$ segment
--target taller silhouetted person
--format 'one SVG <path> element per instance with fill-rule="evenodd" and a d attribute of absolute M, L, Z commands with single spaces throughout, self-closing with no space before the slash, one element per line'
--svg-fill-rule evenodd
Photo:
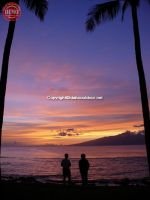
<path fill-rule="evenodd" d="M 66 178 L 68 178 L 68 183 L 72 182 L 71 181 L 71 169 L 70 171 L 71 163 L 69 159 L 68 160 L 69 155 L 67 153 L 63 156 L 66 157 L 61 161 L 61 165 L 63 170 L 63 180 L 65 184 L 66 182 Z"/>
<path fill-rule="evenodd" d="M 81 154 L 81 159 L 79 161 L 79 167 L 82 180 L 82 185 L 87 185 L 88 181 L 88 175 L 89 165 L 90 167 L 89 162 L 86 158 L 86 154 Z"/>

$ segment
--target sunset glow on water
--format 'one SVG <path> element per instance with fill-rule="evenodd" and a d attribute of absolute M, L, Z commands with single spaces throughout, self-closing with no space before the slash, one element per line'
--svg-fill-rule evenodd
<path fill-rule="evenodd" d="M 42 177 L 47 179 L 58 180 L 62 180 L 62 170 L 60 164 L 66 152 L 69 153 L 69 157 L 71 161 L 72 167 L 71 165 L 72 178 L 75 180 L 79 180 L 80 176 L 78 164 L 81 153 L 86 153 L 88 159 L 90 163 L 89 178 L 90 180 L 105 179 L 110 179 L 133 178 L 142 178 L 148 176 L 148 169 L 146 157 L 145 147 L 141 145 L 139 146 L 133 145 L 135 146 L 120 146 L 90 147 L 11 147 L 3 148 L 2 155 L 2 176 L 29 176 Z"/>

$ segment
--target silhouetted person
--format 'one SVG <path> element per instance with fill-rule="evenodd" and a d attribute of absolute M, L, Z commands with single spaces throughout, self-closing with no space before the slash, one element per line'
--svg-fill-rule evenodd
<path fill-rule="evenodd" d="M 63 156 L 65 157 L 61 162 L 61 164 L 63 172 L 63 180 L 65 184 L 66 182 L 66 178 L 68 178 L 68 181 L 70 184 L 71 180 L 71 169 L 70 171 L 71 163 L 69 159 L 68 160 L 69 155 L 67 153 Z"/>
<path fill-rule="evenodd" d="M 82 185 L 87 185 L 88 181 L 88 172 L 89 168 L 90 164 L 89 166 L 89 162 L 86 158 L 86 155 L 85 154 L 81 154 L 81 159 L 79 161 L 79 167 L 82 180 Z"/>

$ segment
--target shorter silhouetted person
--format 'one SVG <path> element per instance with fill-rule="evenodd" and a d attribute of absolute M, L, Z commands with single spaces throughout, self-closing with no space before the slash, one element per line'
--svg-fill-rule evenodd
<path fill-rule="evenodd" d="M 86 158 L 86 155 L 85 154 L 81 154 L 81 159 L 79 161 L 79 167 L 82 180 L 82 185 L 87 185 L 88 181 L 88 172 L 89 168 L 90 164 L 89 166 L 89 162 Z"/>
<path fill-rule="evenodd" d="M 63 156 L 65 157 L 61 162 L 61 164 L 63 172 L 63 180 L 65 184 L 66 182 L 66 178 L 68 178 L 68 181 L 70 184 L 71 180 L 71 169 L 70 171 L 71 163 L 69 159 L 68 160 L 69 155 L 67 153 Z"/>

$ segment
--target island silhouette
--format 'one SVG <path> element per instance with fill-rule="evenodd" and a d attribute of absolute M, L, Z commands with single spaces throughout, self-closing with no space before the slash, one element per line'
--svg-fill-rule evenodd
<path fill-rule="evenodd" d="M 104 137 L 92 140 L 89 141 L 76 144 L 72 145 L 79 146 L 105 146 L 122 145 L 143 145 L 145 144 L 144 133 L 143 131 L 135 132 L 126 131 L 126 132 L 113 136 Z"/>

